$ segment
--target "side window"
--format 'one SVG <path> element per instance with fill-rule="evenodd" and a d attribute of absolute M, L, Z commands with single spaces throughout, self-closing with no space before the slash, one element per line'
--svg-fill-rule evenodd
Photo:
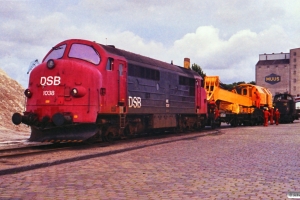
<path fill-rule="evenodd" d="M 122 76 L 123 74 L 123 64 L 119 64 L 119 76 Z"/>
<path fill-rule="evenodd" d="M 129 64 L 128 67 L 128 75 L 131 76 L 137 77 L 145 79 L 154 80 L 159 81 L 160 79 L 160 72 L 159 70 L 151 69 L 144 67 L 131 64 Z"/>
<path fill-rule="evenodd" d="M 106 68 L 106 70 L 110 70 L 109 71 L 113 70 L 114 60 L 113 58 L 108 58 Z"/>
<path fill-rule="evenodd" d="M 189 87 L 189 96 L 195 96 L 195 80 L 194 78 L 190 78 L 182 76 L 179 76 L 179 85 L 184 85 Z"/>
<path fill-rule="evenodd" d="M 201 83 L 201 87 L 204 88 L 204 80 L 202 78 Z"/>
<path fill-rule="evenodd" d="M 243 95 L 247 95 L 247 89 L 243 89 Z"/>

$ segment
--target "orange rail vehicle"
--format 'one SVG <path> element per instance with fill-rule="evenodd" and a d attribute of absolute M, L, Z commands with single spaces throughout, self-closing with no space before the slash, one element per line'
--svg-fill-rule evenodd
<path fill-rule="evenodd" d="M 210 107 L 213 108 L 212 104 L 215 104 L 215 109 L 209 109 L 209 114 L 210 116 L 208 121 L 209 125 L 220 125 L 221 122 L 224 122 L 232 126 L 245 125 L 258 125 L 263 123 L 263 109 L 266 107 L 272 107 L 272 95 L 270 91 L 266 88 L 260 86 L 249 84 L 241 84 L 237 86 L 231 91 L 225 90 L 220 87 L 220 83 L 219 76 L 206 76 L 204 86 L 207 92 L 207 96 L 208 106 L 212 106 Z"/>

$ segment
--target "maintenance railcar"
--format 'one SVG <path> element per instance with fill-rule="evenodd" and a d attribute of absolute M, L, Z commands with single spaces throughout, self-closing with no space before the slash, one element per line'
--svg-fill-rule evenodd
<path fill-rule="evenodd" d="M 267 88 L 255 85 L 249 84 L 241 84 L 237 86 L 231 91 L 226 90 L 221 88 L 220 81 L 218 76 L 205 76 L 205 87 L 207 94 L 208 106 L 215 105 L 212 109 L 208 109 L 210 113 L 214 113 L 218 112 L 218 115 L 214 115 L 214 117 L 209 117 L 208 121 L 208 125 L 219 126 L 223 122 L 229 124 L 234 127 L 241 125 L 261 125 L 263 122 L 263 108 L 268 107 L 266 108 L 272 107 L 272 94 Z"/>

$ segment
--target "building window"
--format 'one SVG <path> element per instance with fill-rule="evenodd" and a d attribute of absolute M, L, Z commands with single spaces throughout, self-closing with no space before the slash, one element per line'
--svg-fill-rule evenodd
<path fill-rule="evenodd" d="M 294 58 L 294 62 L 296 62 L 296 58 Z"/>
<path fill-rule="evenodd" d="M 294 79 L 294 84 L 296 81 L 296 79 Z"/>
<path fill-rule="evenodd" d="M 296 52 L 294 52 L 293 55 L 296 56 Z"/>
<path fill-rule="evenodd" d="M 293 87 L 294 91 L 296 91 L 296 86 Z"/>

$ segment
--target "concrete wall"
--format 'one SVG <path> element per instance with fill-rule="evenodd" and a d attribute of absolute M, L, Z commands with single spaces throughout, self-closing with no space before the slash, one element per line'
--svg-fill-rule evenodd
<path fill-rule="evenodd" d="M 274 96 L 277 92 L 281 93 L 286 92 L 290 90 L 289 85 L 289 65 L 285 64 L 281 64 L 277 65 L 268 65 L 256 66 L 256 83 L 257 85 L 265 87 L 269 89 L 273 95 Z M 273 84 L 267 83 L 265 80 L 267 75 L 268 76 L 272 74 L 275 74 L 279 76 L 280 76 L 280 82 L 278 82 Z"/>

